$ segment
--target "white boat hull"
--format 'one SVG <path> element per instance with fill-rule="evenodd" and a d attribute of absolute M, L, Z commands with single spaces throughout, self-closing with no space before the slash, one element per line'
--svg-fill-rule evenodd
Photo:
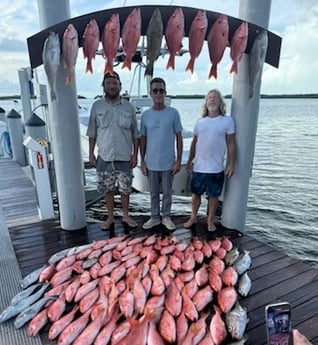
<path fill-rule="evenodd" d="M 174 176 L 173 184 L 172 188 L 173 190 L 173 194 L 180 195 L 188 195 L 191 193 L 189 189 L 190 179 L 190 175 L 187 173 L 185 164 L 183 164 L 179 173 Z M 132 187 L 136 190 L 140 192 L 149 192 L 149 184 L 147 176 L 143 175 L 140 166 L 137 166 L 137 167 L 133 169 L 133 178 Z"/>

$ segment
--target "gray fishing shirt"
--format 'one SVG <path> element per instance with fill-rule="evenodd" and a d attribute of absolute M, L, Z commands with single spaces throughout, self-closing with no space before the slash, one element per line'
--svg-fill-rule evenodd
<path fill-rule="evenodd" d="M 105 161 L 113 162 L 114 161 L 129 161 L 133 152 L 133 141 L 139 137 L 135 109 L 127 100 L 123 99 L 114 104 L 103 98 L 94 102 L 91 109 L 87 132 L 86 135 L 90 138 L 95 138 L 99 156 Z"/>

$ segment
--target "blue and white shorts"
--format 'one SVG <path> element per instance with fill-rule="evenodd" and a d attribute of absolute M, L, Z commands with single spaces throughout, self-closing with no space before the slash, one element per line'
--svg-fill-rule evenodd
<path fill-rule="evenodd" d="M 132 189 L 132 170 L 129 162 L 123 161 L 106 162 L 99 157 L 98 156 L 96 163 L 97 191 L 101 193 L 107 193 L 116 191 L 117 186 L 119 191 L 119 192 L 127 195 L 131 193 Z"/>

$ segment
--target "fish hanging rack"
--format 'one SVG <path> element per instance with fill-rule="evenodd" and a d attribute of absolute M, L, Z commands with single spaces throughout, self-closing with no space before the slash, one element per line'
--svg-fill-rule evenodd
<path fill-rule="evenodd" d="M 31 69 L 33 69 L 39 66 L 43 63 L 42 58 L 42 52 L 44 43 L 50 32 L 58 33 L 61 38 L 68 24 L 72 23 L 78 32 L 79 42 L 80 48 L 83 42 L 82 39 L 85 28 L 90 19 L 95 19 L 99 26 L 100 30 L 102 30 L 106 21 L 115 13 L 119 13 L 121 29 L 127 17 L 135 7 L 140 8 L 142 21 L 141 35 L 145 37 L 148 24 L 155 9 L 158 8 L 161 14 L 164 28 L 166 27 L 168 20 L 176 8 L 181 7 L 183 11 L 185 20 L 185 32 L 184 36 L 188 37 L 189 32 L 192 21 L 200 8 L 196 8 L 181 6 L 162 6 L 146 5 L 142 6 L 135 6 L 114 8 L 106 10 L 94 12 L 84 15 L 68 19 L 53 26 L 47 28 L 28 38 L 27 42 Z M 282 38 L 267 30 L 268 36 L 268 47 L 265 62 L 278 69 L 279 63 Z M 247 46 L 245 52 L 248 54 L 256 37 L 264 28 L 248 21 L 249 32 Z M 233 35 L 235 31 L 244 20 L 228 16 L 229 26 L 229 42 L 231 42 Z M 208 32 L 213 24 L 222 13 L 205 10 L 208 18 Z M 138 59 L 137 55 L 133 59 Z M 136 54 L 140 54 L 137 50 Z"/>

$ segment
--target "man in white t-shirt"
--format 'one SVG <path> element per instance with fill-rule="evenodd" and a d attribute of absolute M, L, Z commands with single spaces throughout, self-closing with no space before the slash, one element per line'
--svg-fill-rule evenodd
<path fill-rule="evenodd" d="M 208 92 L 204 102 L 202 117 L 197 120 L 194 129 L 194 134 L 190 149 L 189 158 L 187 164 L 187 170 L 192 172 L 191 184 L 192 198 L 192 213 L 190 218 L 184 225 L 185 228 L 190 228 L 196 223 L 197 217 L 197 213 L 201 203 L 201 197 L 205 192 L 208 197 L 208 208 L 207 227 L 208 231 L 215 231 L 214 217 L 218 203 L 218 198 L 222 191 L 225 176 L 229 178 L 233 175 L 234 171 L 235 157 L 235 127 L 233 118 L 225 115 L 226 111 L 225 103 L 220 92 L 214 89 Z M 227 153 L 227 163 L 225 168 L 224 166 L 225 154 Z"/>

